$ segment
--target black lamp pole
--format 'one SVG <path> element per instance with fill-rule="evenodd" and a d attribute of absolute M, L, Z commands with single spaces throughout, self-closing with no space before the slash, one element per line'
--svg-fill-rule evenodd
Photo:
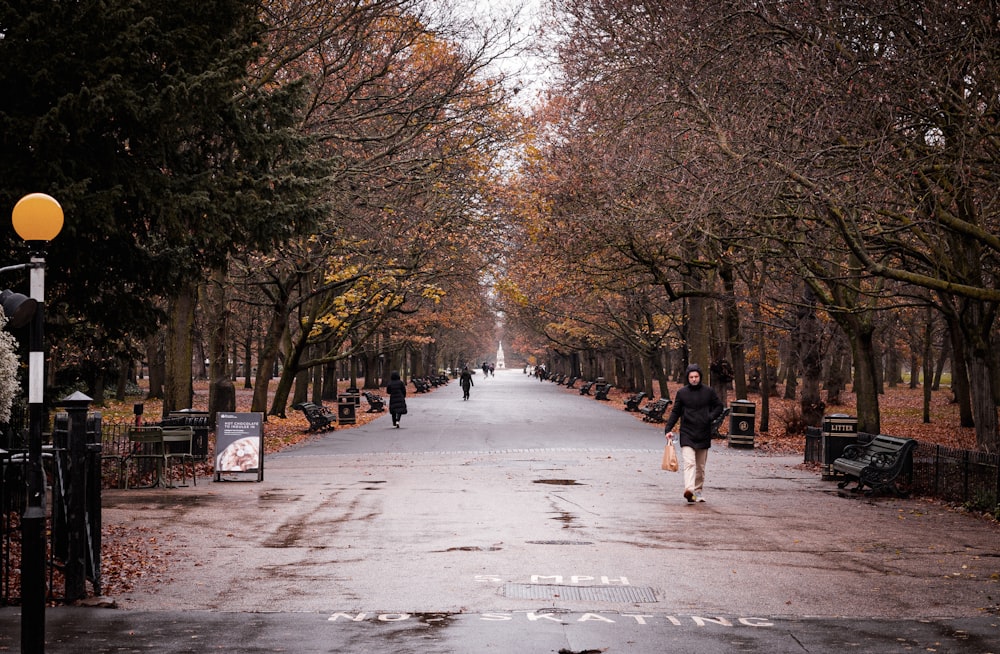
<path fill-rule="evenodd" d="M 38 302 L 30 327 L 29 338 L 29 422 L 27 500 L 26 509 L 22 517 L 22 573 L 21 577 L 22 595 L 21 649 L 23 654 L 44 654 L 45 634 L 45 567 L 46 545 L 45 533 L 46 513 L 46 485 L 42 463 L 42 437 L 44 417 L 44 257 L 33 254 L 30 267 L 30 297 Z"/>
<path fill-rule="evenodd" d="M 29 265 L 30 298 L 37 302 L 29 333 L 29 429 L 26 509 L 22 518 L 22 603 L 21 648 L 22 654 L 43 654 L 45 642 L 45 561 L 47 548 L 46 537 L 46 482 L 42 465 L 42 433 L 45 420 L 44 401 L 45 362 L 44 339 L 44 290 L 45 260 L 42 251 L 44 244 L 57 236 L 62 228 L 64 220 L 63 210 L 55 199 L 43 193 L 33 193 L 20 198 L 12 211 L 12 224 L 19 236 L 34 248 Z"/>

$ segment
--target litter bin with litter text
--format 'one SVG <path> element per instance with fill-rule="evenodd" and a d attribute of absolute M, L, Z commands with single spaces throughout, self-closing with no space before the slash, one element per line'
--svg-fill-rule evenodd
<path fill-rule="evenodd" d="M 730 425 L 727 444 L 731 447 L 754 447 L 755 431 L 755 412 L 756 406 L 753 402 L 746 400 L 736 400 L 730 403 Z"/>
<path fill-rule="evenodd" d="M 845 414 L 830 414 L 823 417 L 821 433 L 821 448 L 823 456 L 822 463 L 822 479 L 827 481 L 843 478 L 833 470 L 832 465 L 837 458 L 841 457 L 846 446 L 857 442 L 858 438 L 857 428 L 858 422 L 856 417 Z"/>

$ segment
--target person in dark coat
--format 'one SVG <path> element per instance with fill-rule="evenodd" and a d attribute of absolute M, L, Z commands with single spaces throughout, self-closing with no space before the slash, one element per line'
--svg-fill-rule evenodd
<path fill-rule="evenodd" d="M 399 424 L 401 416 L 407 413 L 406 400 L 406 384 L 402 381 L 398 372 L 393 371 L 390 376 L 390 380 L 386 387 L 386 391 L 389 398 L 389 412 L 392 418 L 393 427 L 399 428 Z"/>
<path fill-rule="evenodd" d="M 675 424 L 680 420 L 680 439 L 685 485 L 684 496 L 688 502 L 704 502 L 702 494 L 708 451 L 711 446 L 711 428 L 713 421 L 721 415 L 724 407 L 714 389 L 701 383 L 702 373 L 699 364 L 691 364 L 686 371 L 686 385 L 677 391 L 674 398 L 673 408 L 665 424 L 665 432 L 668 443 L 672 444 L 674 437 L 672 430 Z"/>
<path fill-rule="evenodd" d="M 474 385 L 471 372 L 467 366 L 464 367 L 460 376 L 460 382 L 463 392 L 463 399 L 467 401 L 470 397 L 470 388 Z"/>

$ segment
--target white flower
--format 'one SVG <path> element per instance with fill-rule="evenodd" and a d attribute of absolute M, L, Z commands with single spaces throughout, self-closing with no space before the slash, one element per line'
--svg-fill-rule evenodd
<path fill-rule="evenodd" d="M 10 421 L 13 401 L 20 394 L 20 386 L 18 380 L 18 369 L 19 365 L 18 352 L 18 342 L 11 334 L 3 329 L 7 323 L 7 318 L 0 310 L 0 423 L 6 423 Z"/>

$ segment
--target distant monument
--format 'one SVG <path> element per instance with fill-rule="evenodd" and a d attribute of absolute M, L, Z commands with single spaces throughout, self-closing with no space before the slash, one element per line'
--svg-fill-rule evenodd
<path fill-rule="evenodd" d="M 496 368 L 501 369 L 505 368 L 503 347 L 502 346 L 502 342 L 500 342 L 498 348 L 496 360 Z"/>

